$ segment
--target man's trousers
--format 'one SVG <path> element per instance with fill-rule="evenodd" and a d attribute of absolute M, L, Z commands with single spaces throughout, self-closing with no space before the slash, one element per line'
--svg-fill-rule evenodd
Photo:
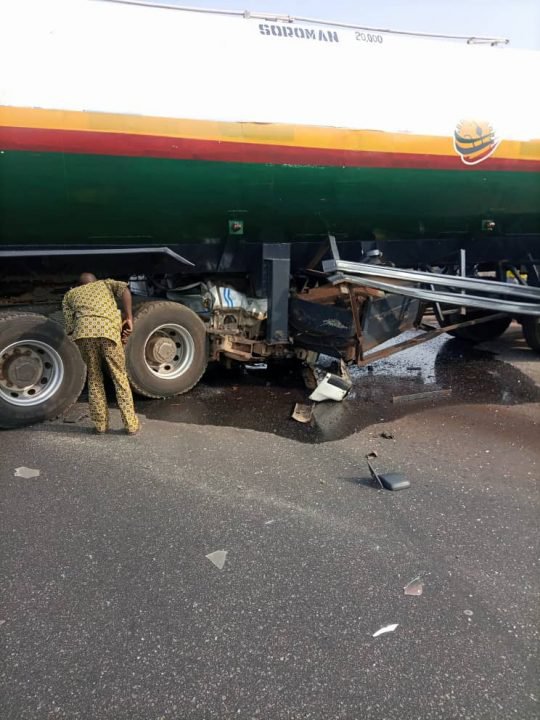
<path fill-rule="evenodd" d="M 139 426 L 139 422 L 135 412 L 132 394 L 126 371 L 125 358 L 123 346 L 105 338 L 84 338 L 76 341 L 88 371 L 88 389 L 90 412 L 91 418 L 98 432 L 104 432 L 108 430 L 109 422 L 109 415 L 103 377 L 102 365 L 104 360 L 107 365 L 115 387 L 117 400 L 124 426 L 128 432 L 135 432 Z"/>

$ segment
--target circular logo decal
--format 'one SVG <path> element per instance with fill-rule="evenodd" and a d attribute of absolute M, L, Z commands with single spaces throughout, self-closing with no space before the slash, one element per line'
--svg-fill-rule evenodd
<path fill-rule="evenodd" d="M 455 150 L 460 157 L 463 163 L 467 165 L 475 165 L 485 160 L 493 154 L 497 147 L 500 141 L 496 136 L 492 126 L 488 121 L 465 120 L 461 120 L 455 128 L 453 141 Z"/>

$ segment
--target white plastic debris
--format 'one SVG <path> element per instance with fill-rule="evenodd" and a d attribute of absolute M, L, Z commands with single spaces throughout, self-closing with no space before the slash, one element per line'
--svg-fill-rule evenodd
<path fill-rule="evenodd" d="M 224 567 L 226 560 L 227 555 L 227 551 L 223 550 L 218 550 L 213 552 L 206 555 L 205 557 L 213 563 L 220 571 Z"/>
<path fill-rule="evenodd" d="M 16 477 L 21 477 L 27 479 L 37 477 L 40 475 L 40 470 L 36 469 L 32 469 L 27 467 L 21 466 L 23 467 L 16 468 L 14 475 Z"/>
<path fill-rule="evenodd" d="M 372 635 L 374 638 L 389 632 L 394 632 L 398 626 L 398 624 L 391 624 L 389 625 L 381 628 Z"/>
<path fill-rule="evenodd" d="M 411 596 L 421 596 L 423 592 L 423 584 L 420 577 L 416 577 L 407 584 L 404 588 L 404 594 Z"/>
<path fill-rule="evenodd" d="M 318 403 L 325 400 L 333 400 L 339 402 L 343 400 L 352 388 L 352 382 L 349 378 L 336 375 L 328 372 L 308 398 Z"/>

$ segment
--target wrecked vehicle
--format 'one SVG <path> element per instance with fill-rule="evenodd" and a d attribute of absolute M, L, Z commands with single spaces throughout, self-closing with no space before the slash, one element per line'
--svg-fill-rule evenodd
<path fill-rule="evenodd" d="M 313 367 L 321 353 L 337 358 L 343 366 L 368 363 L 446 331 L 477 341 L 502 334 L 513 317 L 521 322 L 529 345 L 540 350 L 540 127 L 528 78 L 540 74 L 539 52 L 513 51 L 496 38 L 426 38 L 310 20 L 221 11 L 196 11 L 133 0 L 7 1 L 0 10 L 3 29 L 0 127 L 1 230 L 0 243 L 0 427 L 13 427 L 58 415 L 76 400 L 84 383 L 84 367 L 75 346 L 64 336 L 59 309 L 62 296 L 82 270 L 129 280 L 138 300 L 134 330 L 126 347 L 127 368 L 134 389 L 146 397 L 164 398 L 188 391 L 199 381 L 209 362 L 268 362 L 289 360 Z M 387 348 L 380 345 L 412 328 L 422 333 Z M 439 324 L 425 325 L 426 311 L 434 312 Z M 483 83 L 463 82 L 473 71 Z"/>

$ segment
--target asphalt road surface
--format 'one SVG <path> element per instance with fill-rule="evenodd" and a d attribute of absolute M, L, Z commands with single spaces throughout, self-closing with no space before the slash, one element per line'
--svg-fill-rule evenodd
<path fill-rule="evenodd" d="M 0 624 L 3 658 L 0 674 L 3 720 L 49 719 L 132 720 L 262 718 L 266 720 L 531 719 L 540 717 L 538 668 L 540 416 L 539 363 L 520 345 L 505 348 L 512 364 L 484 351 L 466 352 L 454 342 L 442 340 L 420 352 L 411 352 L 356 374 L 354 391 L 343 403 L 318 405 L 311 427 L 290 420 L 292 405 L 306 394 L 292 378 L 275 379 L 263 371 L 210 375 L 191 395 L 166 402 L 138 402 L 144 429 L 133 439 L 116 431 L 105 437 L 92 436 L 83 401 L 67 419 L 1 434 L 0 479 L 2 502 L 2 597 Z M 411 481 L 411 489 L 395 493 L 378 489 L 368 478 L 365 455 L 374 450 L 379 471 L 401 471 Z M 443 388 L 452 396 L 419 402 L 395 398 Z M 404 586 L 417 577 L 424 586 L 421 596 L 405 595 Z M 216 551 L 227 552 L 222 570 L 205 556 Z M 26 478 L 15 475 L 20 466 L 39 470 L 39 476 Z M 396 623 L 395 630 L 373 637 L 377 630 Z"/>

